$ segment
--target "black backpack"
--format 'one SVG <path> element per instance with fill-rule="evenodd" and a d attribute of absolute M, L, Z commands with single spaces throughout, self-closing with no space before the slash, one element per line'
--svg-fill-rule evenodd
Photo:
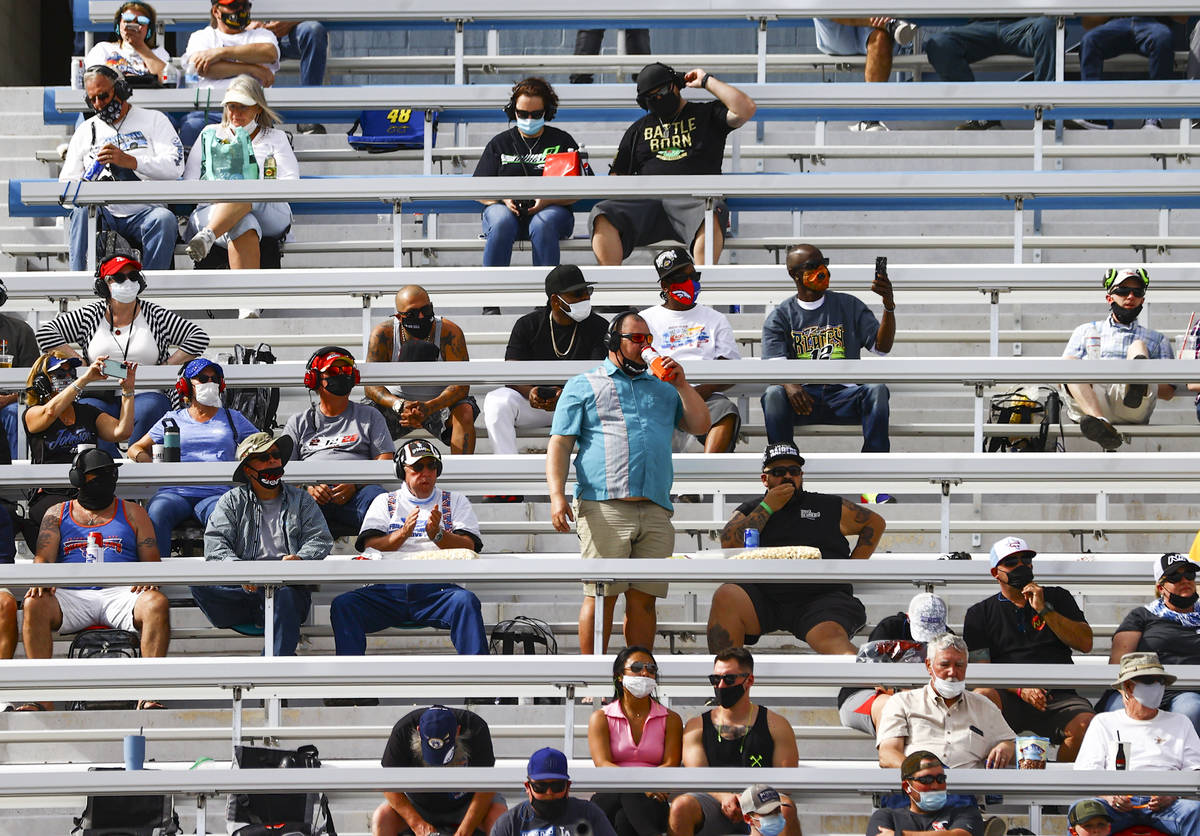
<path fill-rule="evenodd" d="M 489 652 L 493 655 L 556 655 L 558 651 L 557 641 L 547 623 L 537 618 L 519 615 L 497 624 L 492 631 L 489 643 Z M 550 697 L 535 697 L 533 703 L 537 705 L 556 705 L 564 703 L 561 698 Z M 517 704 L 517 698 L 499 697 L 492 700 L 493 704 Z"/>
<path fill-rule="evenodd" d="M 269 433 L 281 425 L 276 420 L 280 397 L 279 387 L 238 388 L 230 388 L 226 398 L 226 405 L 231 409 L 236 409 L 252 424 L 258 429 Z M 261 343 L 255 348 L 249 348 L 239 344 L 234 346 L 232 352 L 223 362 L 230 364 L 273 364 L 277 360 L 269 344 Z"/>
<path fill-rule="evenodd" d="M 141 658 L 139 633 L 111 628 L 93 628 L 83 630 L 75 635 L 68 652 L 68 658 Z M 69 705 L 70 710 L 128 710 L 136 708 L 136 701 L 75 701 Z"/>
<path fill-rule="evenodd" d="M 73 819 L 75 826 L 72 833 L 79 833 L 83 836 L 174 836 L 181 833 L 178 816 L 174 809 L 172 795 L 137 795 L 133 796 L 88 796 L 82 815 Z M 121 768 L 110 768 L 117 772 Z"/>
<path fill-rule="evenodd" d="M 262 833 L 282 836 L 336 836 L 336 829 L 329 810 L 328 799 L 324 793 L 276 793 L 272 794 L 236 794 L 231 797 L 227 812 L 228 821 L 245 824 L 234 832 L 232 836 L 257 836 Z M 235 759 L 239 768 L 246 769 L 277 768 L 321 768 L 317 747 L 305 744 L 294 751 L 264 747 L 235 746 Z"/>

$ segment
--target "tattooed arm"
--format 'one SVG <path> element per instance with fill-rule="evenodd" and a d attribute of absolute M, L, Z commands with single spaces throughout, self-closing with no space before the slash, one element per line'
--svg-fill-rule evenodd
<path fill-rule="evenodd" d="M 840 526 L 841 533 L 846 536 L 858 535 L 857 543 L 850 554 L 852 559 L 865 559 L 870 557 L 876 549 L 887 524 L 882 517 L 859 504 L 855 504 L 843 499 Z"/>
<path fill-rule="evenodd" d="M 35 557 L 35 563 L 53 563 L 58 562 L 60 545 L 60 530 L 61 514 L 66 504 L 57 504 L 48 509 L 42 519 L 36 544 Z M 26 598 L 54 595 L 54 587 L 30 587 L 26 593 Z"/>
<path fill-rule="evenodd" d="M 393 350 L 393 334 L 390 318 L 373 329 L 368 342 L 366 362 L 391 362 Z M 385 408 L 391 408 L 393 403 L 399 399 L 384 386 L 376 385 L 369 385 L 364 387 L 364 392 L 369 399 Z"/>
<path fill-rule="evenodd" d="M 442 319 L 442 334 L 441 353 L 444 361 L 468 361 L 469 357 L 465 337 L 460 327 L 448 320 Z M 441 409 L 451 407 L 466 397 L 469 392 L 469 386 L 463 385 L 447 386 L 440 395 L 425 403 L 427 413 L 431 413 Z"/>
<path fill-rule="evenodd" d="M 739 510 L 735 512 L 722 531 L 721 542 L 723 548 L 741 548 L 744 544 L 743 532 L 748 528 L 756 528 L 761 532 L 770 516 L 785 506 L 792 498 L 795 492 L 795 486 L 790 482 L 782 482 L 766 492 L 762 500 L 745 516 Z M 764 502 L 771 510 L 763 507 Z"/>

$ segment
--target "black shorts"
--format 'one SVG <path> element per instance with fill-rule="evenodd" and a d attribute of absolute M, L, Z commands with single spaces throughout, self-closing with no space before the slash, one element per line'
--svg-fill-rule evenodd
<path fill-rule="evenodd" d="M 761 635 L 781 630 L 789 632 L 803 641 L 808 632 L 819 623 L 833 621 L 844 628 L 848 637 L 855 635 L 866 623 L 865 607 L 859 600 L 849 593 L 839 591 L 824 593 L 812 598 L 802 597 L 803 585 L 796 584 L 776 585 L 748 584 L 737 584 L 750 596 L 762 633 L 758 635 L 746 635 L 743 642 L 747 645 L 755 644 Z M 784 586 L 796 590 L 796 601 L 783 604 L 765 591 L 764 586 L 774 589 Z"/>
<path fill-rule="evenodd" d="M 472 410 L 472 423 L 479 417 L 480 410 L 476 400 L 473 396 L 468 396 L 448 408 L 437 411 L 429 416 L 422 426 L 430 435 L 449 445 L 452 433 L 452 428 L 449 419 L 450 411 L 465 403 L 469 404 Z M 387 423 L 389 432 L 393 440 L 404 437 L 418 429 L 401 425 L 399 417 L 396 412 L 389 407 L 384 407 L 374 401 L 367 399 L 362 402 L 373 406 L 383 415 Z"/>
<path fill-rule="evenodd" d="M 405 794 L 407 799 L 426 822 L 438 828 L 440 832 L 454 832 L 462 822 L 474 797 L 474 793 L 466 793 L 457 806 L 443 810 L 433 810 L 417 802 L 412 795 Z"/>
<path fill-rule="evenodd" d="M 999 689 L 1003 717 L 1019 736 L 1027 730 L 1049 739 L 1056 745 L 1062 743 L 1066 726 L 1077 716 L 1084 713 L 1094 713 L 1094 709 L 1090 702 L 1069 689 L 1049 691 L 1045 712 L 1038 710 L 1007 689 Z"/>
<path fill-rule="evenodd" d="M 617 229 L 622 244 L 623 258 L 628 258 L 635 247 L 648 245 L 661 241 L 679 241 L 689 247 L 704 226 L 705 200 L 700 198 L 681 197 L 676 198 L 629 200 L 604 200 L 594 206 L 589 216 L 589 233 L 594 232 L 595 217 L 602 215 Z M 716 199 L 714 203 L 716 214 L 716 223 L 722 231 L 728 227 L 728 209 L 723 199 Z"/>

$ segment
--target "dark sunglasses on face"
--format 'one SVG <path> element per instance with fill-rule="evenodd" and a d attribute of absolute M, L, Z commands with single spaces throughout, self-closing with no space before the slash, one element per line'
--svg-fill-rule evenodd
<path fill-rule="evenodd" d="M 648 345 L 652 344 L 652 335 L 647 333 L 621 333 L 620 337 L 638 345 L 644 344 Z"/>
<path fill-rule="evenodd" d="M 803 472 L 803 467 L 794 465 L 792 466 L 780 466 L 771 468 L 764 470 L 764 473 L 775 478 L 781 478 L 785 476 L 800 476 Z"/>
<path fill-rule="evenodd" d="M 429 462 L 419 461 L 410 465 L 406 465 L 406 467 L 416 473 L 420 473 L 427 469 L 436 471 L 438 466 L 436 462 Z"/>
<path fill-rule="evenodd" d="M 113 91 L 110 89 L 91 96 L 85 94 L 84 98 L 86 103 L 97 109 L 105 104 L 113 98 Z"/>
<path fill-rule="evenodd" d="M 723 683 L 727 687 L 737 684 L 738 680 L 744 679 L 748 677 L 749 673 L 730 673 L 721 675 L 711 673 L 708 677 L 709 684 L 715 687 Z"/>
<path fill-rule="evenodd" d="M 1110 290 L 1110 295 L 1124 298 L 1131 294 L 1136 298 L 1144 298 L 1147 290 L 1143 287 L 1117 287 Z"/>
<path fill-rule="evenodd" d="M 1032 565 L 1033 558 L 1028 555 L 1019 555 L 1006 558 L 999 563 L 1000 568 L 1014 568 L 1020 565 Z"/>
<path fill-rule="evenodd" d="M 250 461 L 257 463 L 266 463 L 273 460 L 281 461 L 281 456 L 278 448 L 274 448 L 264 453 L 254 454 L 249 457 Z"/>
<path fill-rule="evenodd" d="M 658 666 L 653 663 L 639 661 L 635 661 L 628 664 L 628 670 L 635 674 L 647 673 L 652 676 L 656 676 L 658 672 Z"/>
<path fill-rule="evenodd" d="M 822 266 L 828 267 L 830 260 L 827 256 L 822 258 L 812 260 L 796 266 L 796 269 L 803 272 L 809 272 L 817 269 Z"/>
<path fill-rule="evenodd" d="M 219 383 L 221 381 L 221 377 L 213 372 L 208 374 L 203 374 L 199 375 L 194 379 L 201 383 L 211 383 L 215 382 Z"/>
<path fill-rule="evenodd" d="M 523 110 L 518 108 L 514 110 L 518 118 L 536 119 L 544 117 L 545 109 L 531 110 L 533 111 Z"/>
<path fill-rule="evenodd" d="M 121 14 L 121 20 L 126 23 L 135 22 L 141 25 L 150 25 L 150 18 L 144 15 L 136 14 L 131 11 L 127 11 Z"/>
<path fill-rule="evenodd" d="M 918 776 L 911 777 L 907 780 L 926 786 L 936 784 L 945 784 L 948 775 L 944 772 L 939 774 L 933 775 Z"/>
<path fill-rule="evenodd" d="M 565 791 L 567 782 L 563 780 L 535 781 L 530 780 L 529 785 L 533 792 L 540 794 L 550 793 L 555 794 Z"/>
<path fill-rule="evenodd" d="M 143 277 L 140 272 L 135 271 L 128 273 L 117 273 L 108 277 L 109 281 L 116 283 L 121 283 L 127 281 L 139 282 Z"/>
<path fill-rule="evenodd" d="M 1170 572 L 1162 577 L 1162 581 L 1174 584 L 1179 582 L 1185 578 L 1194 582 L 1198 572 L 1194 569 L 1183 569 Z"/>

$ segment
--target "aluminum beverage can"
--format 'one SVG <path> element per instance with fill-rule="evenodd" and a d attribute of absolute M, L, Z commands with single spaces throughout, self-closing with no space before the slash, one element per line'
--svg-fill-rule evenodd
<path fill-rule="evenodd" d="M 744 546 L 747 548 L 755 548 L 759 547 L 760 539 L 760 533 L 758 529 L 750 528 L 744 529 Z"/>
<path fill-rule="evenodd" d="M 106 165 L 98 160 L 94 160 L 93 162 L 83 174 L 83 179 L 89 181 L 96 179 L 103 171 Z"/>

